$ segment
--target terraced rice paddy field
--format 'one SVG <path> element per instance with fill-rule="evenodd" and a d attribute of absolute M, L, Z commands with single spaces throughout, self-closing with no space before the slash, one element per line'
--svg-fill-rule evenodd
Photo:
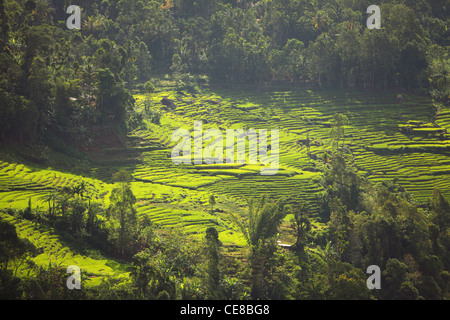
<path fill-rule="evenodd" d="M 345 142 L 351 159 L 359 172 L 375 182 L 396 180 L 420 202 L 426 202 L 434 188 L 439 188 L 446 198 L 450 199 L 450 137 L 447 132 L 450 128 L 450 110 L 444 109 L 437 115 L 432 101 L 425 97 L 406 95 L 402 103 L 397 102 L 397 92 L 325 91 L 273 89 L 265 90 L 226 88 L 204 90 L 200 96 L 178 91 L 169 87 L 148 96 L 136 95 L 138 108 L 144 108 L 143 102 L 147 99 L 151 108 L 162 112 L 161 124 L 149 123 L 130 134 L 128 143 L 91 154 L 89 171 L 60 172 L 55 168 L 39 168 L 4 161 L 0 163 L 0 207 L 5 208 L 24 208 L 31 197 L 33 206 L 46 207 L 45 197 L 58 187 L 69 186 L 84 179 L 90 192 L 97 195 L 97 200 L 108 204 L 108 195 L 112 188 L 111 175 L 120 168 L 128 170 L 134 177 L 133 190 L 138 200 L 136 208 L 139 215 L 148 215 L 152 221 L 163 228 L 177 227 L 193 237 L 202 237 L 207 227 L 214 226 L 219 232 L 220 239 L 231 254 L 238 247 L 244 245 L 244 239 L 230 218 L 230 212 L 244 215 L 246 211 L 246 198 L 266 196 L 276 199 L 285 196 L 291 203 L 305 202 L 313 213 L 317 213 L 319 196 L 322 190 L 318 183 L 323 167 L 321 157 L 325 151 L 331 152 L 330 128 L 332 116 L 336 113 L 346 114 L 350 122 L 345 129 Z M 261 176 L 261 164 L 174 164 L 171 158 L 171 151 L 178 141 L 172 141 L 172 133 L 180 127 L 194 133 L 194 121 L 202 121 L 204 133 L 207 129 L 219 129 L 225 135 L 226 129 L 279 129 L 279 169 L 276 175 Z M 62 259 L 65 265 L 79 258 L 50 235 L 52 230 L 40 231 L 25 222 L 12 219 L 21 234 L 47 250 L 35 259 L 37 263 L 48 263 L 48 259 Z M 115 270 L 112 264 L 100 259 L 86 263 L 92 266 L 92 275 Z M 216 196 L 216 204 L 211 212 L 208 200 L 210 195 Z M 160 102 L 165 97 L 175 104 L 168 107 Z M 304 142 L 309 138 L 311 142 L 309 152 Z M 284 241 L 290 241 L 286 228 Z M 204 138 L 203 147 L 209 143 L 209 139 Z"/>
<path fill-rule="evenodd" d="M 98 285 L 103 277 L 108 276 L 123 277 L 127 276 L 127 265 L 116 262 L 116 261 L 101 257 L 91 257 L 75 253 L 69 246 L 65 245 L 57 235 L 55 235 L 52 229 L 39 226 L 27 220 L 20 220 L 0 211 L 0 218 L 15 225 L 19 237 L 28 239 L 34 244 L 37 249 L 39 254 L 33 259 L 36 265 L 48 266 L 50 263 L 54 265 L 66 268 L 71 265 L 75 265 L 80 266 L 83 276 L 82 280 L 85 285 Z M 18 269 L 18 276 L 27 274 L 28 270 L 22 267 Z"/>

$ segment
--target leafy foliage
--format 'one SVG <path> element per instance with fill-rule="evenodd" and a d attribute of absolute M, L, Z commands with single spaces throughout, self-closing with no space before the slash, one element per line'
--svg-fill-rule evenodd
<path fill-rule="evenodd" d="M 418 134 L 440 133 L 440 140 L 447 137 L 440 126 L 450 96 L 448 20 L 445 1 L 391 0 L 381 3 L 382 29 L 365 29 L 367 1 L 224 1 L 220 0 L 128 1 L 111 0 L 83 2 L 82 30 L 69 30 L 65 27 L 67 0 L 0 0 L 0 142 L 4 147 L 17 145 L 27 153 L 31 146 L 82 158 L 84 168 L 92 164 L 78 154 L 90 148 L 105 151 L 105 158 L 116 150 L 104 147 L 98 132 L 117 133 L 123 141 L 132 130 L 143 130 L 136 140 L 150 143 L 125 150 L 127 155 L 144 149 L 156 152 L 143 155 L 129 166 L 139 178 L 157 184 L 161 190 L 138 198 L 135 181 L 125 170 L 113 176 L 115 184 L 97 189 L 83 181 L 72 183 L 81 176 L 56 175 L 53 170 L 25 172 L 2 162 L 2 203 L 25 202 L 20 210 L 7 209 L 1 214 L 14 217 L 14 225 L 0 219 L 0 296 L 9 299 L 65 299 L 76 298 L 147 299 L 375 299 L 448 299 L 450 258 L 449 208 L 444 189 L 433 191 L 428 202 L 420 204 L 397 183 L 372 184 L 367 177 L 372 175 L 357 166 L 370 150 L 378 155 L 402 151 L 440 149 L 445 162 L 446 144 L 416 145 L 416 137 L 407 137 L 401 146 L 383 140 L 380 146 L 355 144 L 352 116 L 344 112 L 348 104 L 366 107 L 346 96 L 342 105 L 335 98 L 314 100 L 329 109 L 319 125 L 332 130 L 316 134 L 332 141 L 333 148 L 325 147 L 313 130 L 306 130 L 306 140 L 300 142 L 298 124 L 309 126 L 319 118 L 317 111 L 290 110 L 291 104 L 305 104 L 304 96 L 292 102 L 288 94 L 261 107 L 247 100 L 239 104 L 208 97 L 204 84 L 257 85 L 262 92 L 266 86 L 282 84 L 301 86 L 313 97 L 309 88 L 378 89 L 429 94 L 436 104 L 430 127 L 404 127 L 406 132 Z M 200 115 L 225 127 L 250 118 L 245 124 L 286 122 L 288 134 L 296 138 L 296 148 L 307 147 L 307 166 L 291 165 L 304 159 L 289 153 L 282 155 L 292 168 L 283 169 L 282 176 L 269 181 L 256 175 L 252 167 L 198 169 L 189 167 L 190 173 L 165 165 L 170 129 L 185 123 L 190 114 Z M 34 265 L 38 252 L 40 262 L 52 256 L 53 249 L 75 257 L 106 254 L 127 263 L 127 275 L 106 276 L 86 290 L 70 295 L 64 285 L 65 274 L 62 265 Z M 365 286 L 365 266 L 377 263 L 383 270 L 383 292 L 369 292 Z M 187 229 L 195 223 L 205 226 L 193 239 L 177 229 L 160 228 L 154 220 L 170 225 L 183 222 Z M 177 99 L 168 117 L 156 105 L 161 99 L 161 86 Z M 222 197 L 252 196 L 247 203 L 247 214 L 240 215 L 240 205 L 225 207 Z M 278 247 L 281 231 L 289 233 L 286 215 L 291 214 L 293 247 Z M 243 248 L 224 248 L 218 234 L 234 239 L 243 234 Z M 27 233 L 31 240 L 22 239 L 17 232 L 32 226 L 60 236 L 56 239 L 42 232 Z M 394 102 L 386 92 L 384 104 L 412 108 L 400 93 Z M 433 179 L 449 172 L 427 166 L 426 171 Z M 185 188 L 192 192 L 175 198 L 165 194 Z M 31 242 L 49 242 L 44 253 L 37 251 Z M 141 105 L 135 102 L 135 93 L 142 91 L 148 95 Z M 39 194 L 41 207 L 33 206 L 29 194 Z M 321 195 L 317 206 L 305 206 L 316 193 Z M 124 273 L 126 268 L 110 260 L 111 267 Z M 109 181 L 115 164 L 102 174 Z M 281 199 L 282 193 L 299 193 L 290 199 Z M 57 182 L 47 183 L 44 175 L 52 175 Z M 209 205 L 209 215 L 196 206 Z M 252 100 L 267 99 L 260 91 Z M 26 161 L 35 161 L 35 155 L 30 151 Z M 424 161 L 411 155 L 405 161 Z M 323 172 L 319 187 L 314 179 Z M 61 250 L 60 240 L 71 245 Z M 222 231 L 233 223 L 237 229 Z M 402 166 L 402 177 L 410 175 Z M 301 168 L 303 177 L 298 178 L 297 168 Z M 265 191 L 269 195 L 256 200 Z"/>

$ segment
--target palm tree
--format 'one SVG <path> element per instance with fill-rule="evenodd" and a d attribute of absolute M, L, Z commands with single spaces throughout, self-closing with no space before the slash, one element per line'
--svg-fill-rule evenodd
<path fill-rule="evenodd" d="M 91 106 L 93 99 L 93 93 L 96 76 L 96 70 L 93 62 L 91 58 L 82 56 L 83 62 L 81 69 L 80 77 L 82 82 L 81 88 L 82 90 L 81 95 L 84 101 L 84 105 Z"/>
<path fill-rule="evenodd" d="M 104 25 L 105 18 L 101 15 L 97 15 L 95 16 L 89 16 L 87 20 L 84 21 L 82 29 L 85 35 L 88 35 L 93 34 L 93 35 L 97 34 Z"/>
<path fill-rule="evenodd" d="M 309 219 L 307 210 L 304 204 L 301 204 L 294 209 L 294 216 L 292 219 L 293 226 L 297 232 L 297 238 L 296 242 L 294 246 L 299 252 L 303 252 L 307 236 L 307 235 L 311 229 L 311 224 Z"/>
<path fill-rule="evenodd" d="M 118 251 L 123 256 L 126 248 L 131 241 L 134 232 L 137 225 L 136 209 L 133 207 L 136 202 L 136 198 L 132 191 L 130 180 L 131 182 L 131 177 L 126 171 L 122 170 L 114 174 L 113 179 L 119 185 L 111 190 L 109 212 L 110 216 L 117 221 L 119 225 L 118 232 Z"/>
<path fill-rule="evenodd" d="M 264 195 L 258 202 L 253 199 L 248 200 L 248 218 L 245 222 L 232 214 L 232 218 L 241 230 L 248 244 L 251 248 L 250 265 L 251 273 L 250 277 L 251 289 L 251 295 L 253 299 L 259 299 L 266 298 L 269 294 L 267 289 L 271 281 L 271 267 L 273 254 L 276 246 L 273 240 L 278 233 L 278 229 L 285 216 L 285 207 L 284 200 L 273 201 L 271 202 L 267 201 Z"/>
<path fill-rule="evenodd" d="M 275 202 L 268 202 L 265 196 L 262 196 L 258 203 L 253 199 L 248 199 L 248 221 L 243 221 L 232 214 L 232 218 L 241 230 L 248 244 L 252 246 L 257 246 L 260 242 L 268 239 L 274 236 L 278 233 L 278 228 L 285 216 L 284 203 L 283 199 Z"/>
<path fill-rule="evenodd" d="M 324 249 L 320 248 L 319 247 L 319 252 L 320 256 L 324 259 L 325 262 L 327 262 L 333 259 L 339 255 L 338 251 L 336 249 L 335 245 L 333 245 L 331 241 L 328 241 Z"/>
<path fill-rule="evenodd" d="M 56 211 L 56 201 L 58 200 L 58 196 L 57 192 L 52 191 L 45 199 L 46 202 L 47 200 L 49 207 L 48 213 L 50 216 L 54 216 Z"/>

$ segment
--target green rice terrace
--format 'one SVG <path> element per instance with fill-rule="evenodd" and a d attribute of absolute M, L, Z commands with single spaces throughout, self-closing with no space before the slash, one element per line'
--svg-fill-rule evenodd
<path fill-rule="evenodd" d="M 317 217 L 318 200 L 323 190 L 319 183 L 324 164 L 323 153 L 331 151 L 330 129 L 332 116 L 337 113 L 345 114 L 349 120 L 345 130 L 345 147 L 359 173 L 375 182 L 395 181 L 414 196 L 417 201 L 426 203 L 434 188 L 439 188 L 446 198 L 450 200 L 450 138 L 450 110 L 444 108 L 438 112 L 429 98 L 404 94 L 404 101 L 397 101 L 397 92 L 382 91 L 372 92 L 335 90 L 319 91 L 300 89 L 240 89 L 234 88 L 206 89 L 200 94 L 191 94 L 168 87 L 147 95 L 135 94 L 136 107 L 143 112 L 146 104 L 162 113 L 160 124 L 148 122 L 122 140 L 112 133 L 100 135 L 95 144 L 88 146 L 84 157 L 74 158 L 47 150 L 47 158 L 55 159 L 51 167 L 39 165 L 28 158 L 21 163 L 4 150 L 0 164 L 0 209 L 23 209 L 29 205 L 47 210 L 49 195 L 58 188 L 73 186 L 81 181 L 85 182 L 87 192 L 106 205 L 114 185 L 110 177 L 121 168 L 133 175 L 132 190 L 137 199 L 135 207 L 139 216 L 146 216 L 162 230 L 176 227 L 193 237 L 203 236 L 206 229 L 212 226 L 216 227 L 227 254 L 239 256 L 239 248 L 245 245 L 245 239 L 231 218 L 230 213 L 245 214 L 247 198 L 258 198 L 264 195 L 275 199 L 286 197 L 289 202 L 305 202 L 315 218 L 313 228 L 318 231 L 323 226 Z M 183 128 L 193 132 L 195 121 L 203 121 L 203 131 L 215 127 L 225 134 L 226 129 L 279 129 L 279 169 L 276 175 L 261 176 L 261 164 L 173 164 L 170 153 L 176 142 L 171 139 L 174 129 Z M 96 254 L 91 256 L 81 255 L 58 237 L 51 228 L 40 227 L 29 221 L 17 219 L 2 212 L 1 218 L 14 224 L 20 237 L 27 238 L 41 251 L 33 260 L 39 265 L 47 265 L 50 261 L 64 265 L 80 265 L 85 273 L 88 285 L 97 283 L 102 276 L 126 274 L 126 265 Z M 295 239 L 287 216 L 282 226 L 280 241 L 290 245 Z M 211 195 L 216 196 L 216 203 L 211 211 L 208 200 Z M 308 147 L 305 142 L 308 138 L 311 142 Z"/>

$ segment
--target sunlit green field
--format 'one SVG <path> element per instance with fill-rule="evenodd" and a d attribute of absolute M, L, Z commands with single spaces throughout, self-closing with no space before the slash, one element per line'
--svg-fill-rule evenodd
<path fill-rule="evenodd" d="M 434 187 L 439 189 L 450 200 L 450 144 L 449 135 L 442 130 L 450 130 L 450 110 L 443 110 L 431 124 L 435 111 L 432 101 L 423 97 L 406 95 L 403 103 L 396 102 L 397 92 L 323 91 L 293 90 L 211 89 L 195 95 L 169 88 L 147 95 L 136 95 L 136 107 L 142 111 L 147 98 L 151 108 L 162 113 L 161 124 L 147 122 L 129 136 L 129 142 L 120 147 L 106 149 L 92 157 L 87 169 L 75 167 L 71 172 L 5 161 L 0 161 L 0 208 L 25 208 L 30 200 L 33 208 L 47 209 L 46 197 L 55 189 L 66 186 L 72 186 L 82 180 L 86 182 L 88 192 L 107 207 L 109 194 L 113 187 L 110 177 L 119 168 L 125 168 L 135 178 L 131 185 L 138 200 L 136 206 L 138 215 L 146 215 L 161 228 L 178 227 L 192 237 L 202 237 L 207 228 L 213 226 L 218 230 L 220 239 L 229 252 L 245 243 L 243 237 L 230 218 L 230 213 L 246 214 L 246 198 L 266 196 L 276 199 L 284 197 L 291 203 L 305 202 L 313 214 L 318 219 L 318 200 L 322 190 L 318 182 L 324 166 L 322 155 L 331 151 L 330 128 L 332 115 L 339 112 L 347 115 L 349 120 L 344 141 L 350 158 L 360 173 L 373 181 L 395 180 L 421 202 L 426 202 Z M 180 127 L 193 132 L 195 120 L 203 122 L 203 130 L 217 128 L 225 134 L 225 129 L 278 129 L 280 133 L 280 169 L 274 176 L 261 176 L 261 166 L 248 164 L 176 165 L 171 161 L 171 151 L 176 142 L 171 140 L 172 132 Z M 80 256 L 49 230 L 44 230 L 26 221 L 20 221 L 3 213 L 2 218 L 14 223 L 20 235 L 29 239 L 44 252 L 33 259 L 38 264 L 47 264 L 51 261 L 67 265 L 75 264 L 83 266 L 94 284 L 101 276 L 125 273 L 126 267 L 106 258 Z M 173 110 L 165 108 L 160 101 L 165 97 L 172 99 L 176 106 Z M 288 217 L 284 226 L 282 240 L 289 241 Z M 208 201 L 211 194 L 217 198 L 212 211 Z M 311 141 L 309 152 L 304 142 L 308 137 Z"/>

